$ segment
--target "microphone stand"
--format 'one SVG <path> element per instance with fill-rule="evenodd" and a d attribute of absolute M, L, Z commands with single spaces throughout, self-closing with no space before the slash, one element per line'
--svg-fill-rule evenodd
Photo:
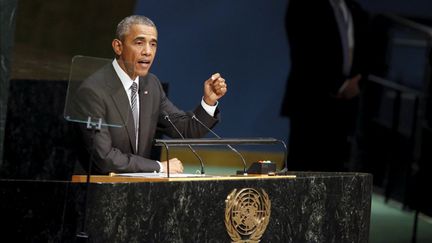
<path fill-rule="evenodd" d="M 217 145 L 238 144 L 276 144 L 280 143 L 285 144 L 280 140 L 272 138 L 264 138 L 248 138 L 247 139 L 237 138 L 226 139 L 222 138 L 194 139 L 155 139 L 155 145 L 160 146 L 164 145 L 165 146 L 171 145 L 172 146 L 186 146 L 193 145 L 210 146 Z M 278 172 L 274 174 L 279 174 Z"/>
<path fill-rule="evenodd" d="M 88 208 L 88 196 L 90 188 L 90 183 L 91 171 L 93 162 L 93 158 L 95 149 L 94 143 L 96 132 L 100 131 L 101 129 L 102 124 L 102 120 L 100 117 L 97 123 L 91 121 L 91 117 L 88 117 L 86 125 L 87 130 L 91 130 L 91 143 L 89 160 L 87 173 L 86 176 L 86 190 L 84 196 L 84 204 L 83 215 L 81 225 L 81 230 L 76 235 L 78 243 L 79 242 L 88 242 L 89 238 L 89 236 L 86 230 L 87 206 Z"/>
<path fill-rule="evenodd" d="M 200 163 L 201 168 L 200 173 L 201 175 L 205 175 L 204 166 L 204 164 L 201 158 L 193 148 L 191 145 L 187 145 L 189 148 L 198 159 Z M 166 119 L 171 125 L 179 135 L 182 139 L 185 139 L 183 135 L 182 135 L 178 129 L 170 119 L 168 114 L 165 114 L 164 119 Z M 169 162 L 168 151 L 167 153 L 167 165 L 168 169 Z M 168 148 L 166 145 L 167 152 L 168 150 Z"/>
<path fill-rule="evenodd" d="M 247 175 L 246 162 L 244 158 L 241 154 L 240 152 L 239 152 L 229 144 L 225 145 L 238 155 L 241 159 L 243 163 L 243 175 Z M 191 115 L 190 113 L 191 118 L 195 120 L 196 121 L 208 131 L 212 133 L 216 138 L 220 139 L 222 138 L 218 135 L 211 129 L 202 122 L 192 113 Z"/>

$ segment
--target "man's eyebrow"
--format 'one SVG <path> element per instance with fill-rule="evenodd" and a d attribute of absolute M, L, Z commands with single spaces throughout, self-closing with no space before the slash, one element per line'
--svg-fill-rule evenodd
<path fill-rule="evenodd" d="M 141 40 L 145 40 L 146 38 L 142 36 L 139 36 L 135 38 L 134 41 Z M 157 43 L 158 42 L 156 38 L 151 38 L 150 42 L 156 42 Z"/>

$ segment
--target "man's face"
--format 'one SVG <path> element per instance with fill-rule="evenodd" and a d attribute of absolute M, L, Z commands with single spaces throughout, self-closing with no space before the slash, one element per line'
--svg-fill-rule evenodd
<path fill-rule="evenodd" d="M 134 80 L 137 76 L 143 76 L 147 75 L 154 59 L 157 47 L 157 31 L 154 27 L 138 24 L 136 25 L 132 25 L 121 41 L 117 39 L 112 41 L 113 48 L 118 57 L 117 61 L 122 69 Z"/>

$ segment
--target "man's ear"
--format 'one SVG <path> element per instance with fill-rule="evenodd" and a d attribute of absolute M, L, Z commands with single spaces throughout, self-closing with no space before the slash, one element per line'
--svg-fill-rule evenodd
<path fill-rule="evenodd" d="M 117 56 L 120 56 L 122 52 L 122 42 L 118 39 L 114 39 L 112 42 L 112 46 L 113 50 Z"/>

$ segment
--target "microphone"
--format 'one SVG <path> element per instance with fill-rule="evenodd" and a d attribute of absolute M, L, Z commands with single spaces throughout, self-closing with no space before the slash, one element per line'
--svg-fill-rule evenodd
<path fill-rule="evenodd" d="M 204 163 L 203 163 L 202 159 L 193 148 L 191 145 L 187 145 L 192 152 L 198 159 L 200 163 L 201 169 L 200 171 L 201 175 L 205 175 L 204 167 Z M 169 116 L 166 112 L 163 112 L 164 118 L 166 120 L 167 120 L 179 135 L 182 139 L 185 139 L 183 135 L 182 135 L 178 129 L 171 120 Z M 169 158 L 166 159 L 169 160 Z"/>
<path fill-rule="evenodd" d="M 191 112 L 186 112 L 190 117 L 196 121 L 208 131 L 214 135 L 217 138 L 221 139 L 222 138 L 218 135 L 211 129 L 207 126 L 195 116 L 195 114 Z M 227 144 L 228 149 L 229 148 L 238 155 L 241 159 L 243 163 L 244 168 L 243 169 L 243 175 L 247 175 L 246 167 L 246 163 L 244 158 L 240 152 L 239 152 L 229 144 Z"/>

